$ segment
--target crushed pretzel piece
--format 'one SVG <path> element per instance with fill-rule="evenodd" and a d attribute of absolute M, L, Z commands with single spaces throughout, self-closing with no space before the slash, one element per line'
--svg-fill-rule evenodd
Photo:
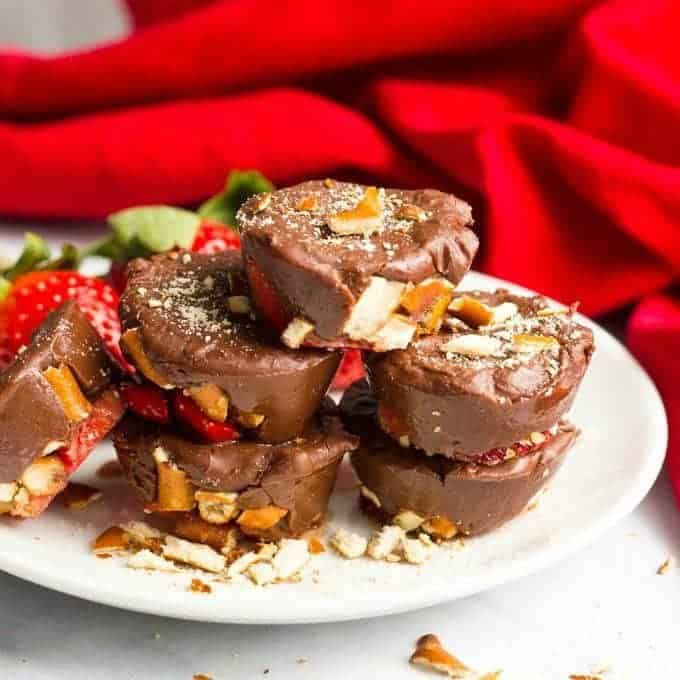
<path fill-rule="evenodd" d="M 671 567 L 673 563 L 673 558 L 669 556 L 658 568 L 656 572 L 658 576 L 666 574 Z"/>
<path fill-rule="evenodd" d="M 180 571 L 176 565 L 172 562 L 159 555 L 158 555 L 147 549 L 144 549 L 130 556 L 127 563 L 128 568 L 159 571 L 172 573 Z"/>
<path fill-rule="evenodd" d="M 392 519 L 392 523 L 403 529 L 406 533 L 414 531 L 420 527 L 425 520 L 425 518 L 409 510 L 402 510 Z"/>
<path fill-rule="evenodd" d="M 348 559 L 355 559 L 364 555 L 367 549 L 367 539 L 357 534 L 353 533 L 341 528 L 334 535 L 331 539 L 331 545 L 339 554 Z"/>
<path fill-rule="evenodd" d="M 432 634 L 428 634 L 423 636 L 417 641 L 416 648 L 410 658 L 411 664 L 418 664 L 444 673 L 457 680 L 479 680 L 479 675 L 462 663 L 459 659 L 443 648 L 438 637 Z"/>
<path fill-rule="evenodd" d="M 197 578 L 191 580 L 188 590 L 191 592 L 208 594 L 212 593 L 212 589 L 210 585 L 204 582 Z"/>
<path fill-rule="evenodd" d="M 379 560 L 383 560 L 401 548 L 404 535 L 404 531 L 399 526 L 389 525 L 383 527 L 378 531 L 373 534 L 368 543 L 367 554 L 374 559 Z"/>
<path fill-rule="evenodd" d="M 208 546 L 194 543 L 172 536 L 167 536 L 162 550 L 163 556 L 171 560 L 187 564 L 209 572 L 219 573 L 223 571 L 226 565 L 226 558 Z"/>
<path fill-rule="evenodd" d="M 123 552 L 128 550 L 130 546 L 130 537 L 121 527 L 113 526 L 107 529 L 96 538 L 93 547 L 94 554 L 108 554 L 114 552 Z"/>
<path fill-rule="evenodd" d="M 310 554 L 319 554 L 327 551 L 322 541 L 316 536 L 313 536 L 308 539 L 308 546 Z"/>
<path fill-rule="evenodd" d="M 276 576 L 276 571 L 270 562 L 256 562 L 247 567 L 247 574 L 256 585 L 263 586 L 268 584 L 275 580 Z"/>
<path fill-rule="evenodd" d="M 382 209 L 379 192 L 375 185 L 367 188 L 361 200 L 353 209 L 347 210 L 328 217 L 328 227 L 335 233 L 341 235 L 348 235 L 357 234 L 367 236 L 383 230 L 382 215 Z"/>
<path fill-rule="evenodd" d="M 258 555 L 254 552 L 250 551 L 240 556 L 230 564 L 227 570 L 227 574 L 228 578 L 233 578 L 245 572 L 248 568 L 259 560 Z"/>
<path fill-rule="evenodd" d="M 542 335 L 524 334 L 515 334 L 513 337 L 513 349 L 518 352 L 526 352 L 528 353 L 559 349 L 559 342 L 555 337 Z"/>
<path fill-rule="evenodd" d="M 64 490 L 60 495 L 61 500 L 64 504 L 66 508 L 74 510 L 81 510 L 85 508 L 103 497 L 102 491 L 94 487 L 84 484 L 73 482 L 69 482 Z"/>
<path fill-rule="evenodd" d="M 292 579 L 299 573 L 309 560 L 309 553 L 307 541 L 299 539 L 281 539 L 278 550 L 272 561 L 272 564 L 275 570 L 277 580 L 283 581 Z"/>

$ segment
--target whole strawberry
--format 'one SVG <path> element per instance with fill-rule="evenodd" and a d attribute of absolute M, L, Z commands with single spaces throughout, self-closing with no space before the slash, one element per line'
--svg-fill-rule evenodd
<path fill-rule="evenodd" d="M 73 299 L 98 331 L 111 355 L 127 370 L 132 370 L 122 354 L 119 345 L 121 330 L 117 309 L 119 301 L 118 293 L 109 285 L 100 279 L 86 276 L 75 271 L 53 271 L 45 270 L 21 275 L 14 280 L 8 294 L 0 304 L 0 339 L 4 336 L 3 353 L 11 357 L 23 346 L 29 344 L 33 333 L 50 313 L 68 299 Z"/>
<path fill-rule="evenodd" d="M 200 224 L 193 242 L 190 249 L 194 252 L 206 254 L 212 254 L 223 251 L 240 249 L 241 245 L 240 238 L 233 230 L 218 222 L 203 219 Z"/>

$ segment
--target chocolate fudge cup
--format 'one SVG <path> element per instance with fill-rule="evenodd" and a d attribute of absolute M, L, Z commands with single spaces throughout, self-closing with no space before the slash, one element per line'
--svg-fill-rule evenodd
<path fill-rule="evenodd" d="M 206 255 L 184 252 L 172 252 L 143 260 L 135 260 L 128 266 L 128 281 L 120 305 L 123 329 L 122 346 L 129 358 L 146 378 L 166 389 L 180 388 L 200 406 L 210 418 L 222 422 L 229 418 L 239 423 L 253 438 L 270 443 L 284 442 L 301 434 L 318 409 L 340 361 L 340 353 L 317 350 L 294 351 L 283 346 L 253 319 L 240 253 L 231 252 Z"/>
<path fill-rule="evenodd" d="M 118 456 L 127 478 L 151 512 L 176 513 L 178 533 L 194 540 L 203 532 L 210 537 L 210 527 L 238 526 L 244 534 L 267 540 L 296 536 L 320 525 L 325 518 L 338 467 L 345 453 L 355 449 L 359 439 L 345 432 L 337 419 L 325 419 L 324 424 L 312 423 L 300 437 L 283 444 L 235 441 L 212 444 L 195 443 L 169 428 L 163 428 L 128 414 L 115 431 L 113 437 Z"/>
<path fill-rule="evenodd" d="M 307 182 L 268 194 L 260 194 L 247 200 L 236 215 L 255 306 L 269 324 L 281 332 L 283 342 L 294 349 L 300 345 L 368 349 L 380 351 L 406 347 L 417 333 L 430 332 L 438 328 L 455 286 L 468 270 L 479 243 L 470 227 L 473 223 L 470 206 L 454 196 L 430 189 L 415 191 L 380 188 L 327 180 Z"/>
<path fill-rule="evenodd" d="M 55 496 L 66 486 L 69 477 L 124 413 L 117 391 L 109 387 L 112 366 L 100 337 L 75 302 L 69 301 L 50 314 L 34 336 L 31 342 L 0 375 L 0 513 L 21 517 L 33 517 L 41 513 Z"/>
<path fill-rule="evenodd" d="M 554 427 L 571 406 L 594 349 L 592 331 L 574 321 L 572 309 L 551 309 L 544 298 L 516 296 L 502 289 L 495 292 L 457 292 L 441 331 L 436 335 L 419 338 L 407 349 L 369 357 L 367 368 L 378 402 L 378 420 L 383 430 L 406 447 L 413 446 L 429 454 L 437 454 L 464 461 L 478 462 L 481 454 L 497 456 L 507 449 L 507 457 L 513 457 L 512 447 L 532 445 Z"/>
<path fill-rule="evenodd" d="M 571 426 L 563 422 L 535 450 L 496 464 L 482 464 L 455 461 L 440 455 L 428 456 L 411 448 L 403 448 L 378 428 L 374 416 L 375 403 L 366 388 L 358 385 L 347 391 L 341 405 L 344 423 L 361 437 L 361 444 L 351 456 L 351 462 L 361 483 L 361 508 L 384 523 L 396 523 L 407 531 L 423 531 L 438 539 L 449 539 L 456 536 L 480 534 L 494 529 L 521 513 L 555 475 L 579 433 Z"/>

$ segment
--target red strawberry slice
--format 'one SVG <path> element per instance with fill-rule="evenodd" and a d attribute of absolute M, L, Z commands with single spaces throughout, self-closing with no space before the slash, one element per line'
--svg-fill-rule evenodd
<path fill-rule="evenodd" d="M 352 384 L 361 379 L 366 375 L 360 350 L 352 349 L 344 352 L 342 360 L 339 366 L 332 383 L 331 389 L 338 390 L 347 390 Z"/>
<path fill-rule="evenodd" d="M 209 220 L 202 220 L 191 247 L 191 251 L 206 254 L 213 254 L 219 252 L 230 250 L 238 250 L 241 246 L 240 238 L 233 230 L 218 222 Z"/>
<path fill-rule="evenodd" d="M 288 322 L 280 301 L 278 294 L 263 272 L 258 267 L 252 258 L 248 258 L 246 265 L 246 272 L 252 297 L 256 307 L 264 319 L 266 323 L 270 324 L 275 331 L 281 333 L 286 327 Z"/>
<path fill-rule="evenodd" d="M 527 440 L 523 442 L 518 442 L 507 448 L 495 448 L 479 454 L 473 458 L 472 462 L 482 465 L 495 465 L 514 458 L 520 458 L 535 452 L 545 444 L 542 442 L 537 444 L 531 441 Z M 542 433 L 546 440 L 552 436 L 548 431 Z"/>
<path fill-rule="evenodd" d="M 183 394 L 181 390 L 177 390 L 173 396 L 173 405 L 176 417 L 202 438 L 207 441 L 216 443 L 238 439 L 240 434 L 229 422 L 221 423 L 214 421 L 207 417 L 197 404 L 189 397 Z"/>
<path fill-rule="evenodd" d="M 143 419 L 161 424 L 166 424 L 170 422 L 169 404 L 167 394 L 160 388 L 154 385 L 148 384 L 123 383 L 119 387 L 123 399 L 128 408 Z"/>
<path fill-rule="evenodd" d="M 66 467 L 69 474 L 75 471 L 84 461 L 94 448 L 109 432 L 123 416 L 125 408 L 118 392 L 114 389 L 108 389 L 99 396 L 93 403 L 93 409 L 88 418 L 80 424 L 70 446 L 60 450 L 57 454 Z"/>
<path fill-rule="evenodd" d="M 0 371 L 10 364 L 14 356 L 14 352 L 9 348 L 9 344 L 8 339 L 6 334 L 5 329 L 0 327 Z M 0 324 L 2 321 L 0 318 Z"/>
<path fill-rule="evenodd" d="M 16 279 L 8 296 L 0 306 L 0 324 L 6 336 L 6 347 L 13 355 L 21 347 L 30 343 L 33 334 L 50 312 L 57 308 L 67 299 L 74 299 L 101 336 L 108 350 L 125 371 L 134 372 L 134 368 L 125 360 L 119 347 L 121 328 L 117 310 L 120 297 L 113 288 L 100 279 L 85 276 L 75 271 L 43 271 L 26 274 Z"/>

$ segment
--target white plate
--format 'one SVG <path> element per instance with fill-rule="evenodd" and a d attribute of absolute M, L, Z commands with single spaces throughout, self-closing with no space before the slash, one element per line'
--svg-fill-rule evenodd
<path fill-rule="evenodd" d="M 213 584 L 213 595 L 200 595 L 186 591 L 195 571 L 172 575 L 134 571 L 125 567 L 123 558 L 96 559 L 89 550 L 94 537 L 110 524 L 140 516 L 138 506 L 121 480 L 102 482 L 93 474 L 101 462 L 114 456 L 110 445 L 102 445 L 75 477 L 104 489 L 105 499 L 82 511 L 65 511 L 57 503 L 40 519 L 22 522 L 0 520 L 0 569 L 52 589 L 116 607 L 191 620 L 258 624 L 323 622 L 365 618 L 416 609 L 470 595 L 537 571 L 587 546 L 628 513 L 644 498 L 661 468 L 667 441 L 667 426 L 663 405 L 652 382 L 623 346 L 601 328 L 594 327 L 597 350 L 570 417 L 584 432 L 537 508 L 487 536 L 466 540 L 464 547 L 439 548 L 424 567 L 376 562 L 366 558 L 349 562 L 329 553 L 314 557 L 302 582 L 259 588 L 250 584 Z M 370 526 L 356 509 L 356 490 L 335 493 L 326 534 L 341 526 L 368 535 Z M 473 272 L 465 279 L 465 287 L 495 288 L 502 285 L 522 292 L 518 287 Z"/>

